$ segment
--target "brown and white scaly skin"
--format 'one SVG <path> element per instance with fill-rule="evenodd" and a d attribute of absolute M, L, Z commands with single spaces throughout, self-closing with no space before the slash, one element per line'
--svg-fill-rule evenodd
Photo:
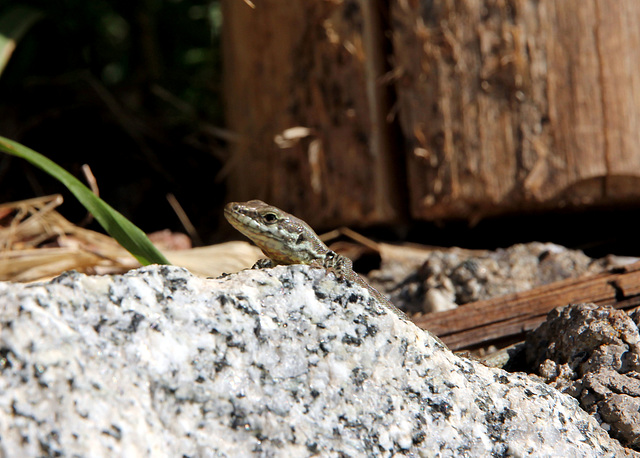
<path fill-rule="evenodd" d="M 373 298 L 403 319 L 407 319 L 403 312 L 398 309 L 383 295 L 363 280 L 352 268 L 352 263 L 350 259 L 331 250 L 322 242 L 310 226 L 300 219 L 277 208 L 269 205 L 259 200 L 252 200 L 244 203 L 236 202 L 230 202 L 225 206 L 224 215 L 231 225 L 254 242 L 270 260 L 262 260 L 257 263 L 257 267 L 269 267 L 275 265 L 303 264 L 326 269 L 334 273 L 339 281 L 346 281 L 355 283 L 367 289 Z"/>

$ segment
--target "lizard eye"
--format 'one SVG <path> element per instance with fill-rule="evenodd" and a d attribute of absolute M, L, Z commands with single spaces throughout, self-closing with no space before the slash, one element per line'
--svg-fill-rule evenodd
<path fill-rule="evenodd" d="M 263 219 L 268 223 L 272 223 L 276 221 L 278 216 L 273 213 L 267 213 L 263 215 Z"/>

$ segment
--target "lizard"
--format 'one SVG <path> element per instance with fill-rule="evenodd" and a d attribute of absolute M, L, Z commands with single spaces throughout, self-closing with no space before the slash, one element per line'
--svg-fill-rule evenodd
<path fill-rule="evenodd" d="M 334 274 L 337 280 L 356 284 L 368 290 L 371 296 L 379 303 L 405 321 L 410 322 L 406 315 L 381 293 L 369 284 L 353 270 L 352 260 L 333 251 L 321 240 L 310 226 L 302 220 L 278 208 L 259 200 L 252 200 L 245 202 L 229 202 L 224 209 L 224 216 L 232 226 L 255 243 L 269 259 L 260 259 L 253 268 L 266 268 L 282 265 L 303 264 L 326 269 Z M 478 360 L 487 366 L 501 367 L 508 361 L 513 346 Z M 443 348 L 448 348 L 437 335 L 427 331 Z"/>
<path fill-rule="evenodd" d="M 269 259 L 260 260 L 254 267 L 264 268 L 282 265 L 303 264 L 326 269 L 334 274 L 337 280 L 356 284 L 368 290 L 371 296 L 379 303 L 394 313 L 402 319 L 408 321 L 407 316 L 381 293 L 370 285 L 357 273 L 353 269 L 352 261 L 348 257 L 339 254 L 330 249 L 317 235 L 309 225 L 300 219 L 278 208 L 259 200 L 252 200 L 247 202 L 229 202 L 224 209 L 224 216 L 232 226 L 255 243 Z"/>

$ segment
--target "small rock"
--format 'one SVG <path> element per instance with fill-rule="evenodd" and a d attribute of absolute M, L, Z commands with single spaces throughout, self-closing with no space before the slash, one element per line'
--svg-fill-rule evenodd
<path fill-rule="evenodd" d="M 442 250 L 434 250 L 424 255 L 425 259 L 418 268 L 415 260 L 407 261 L 403 264 L 404 258 L 384 260 L 380 271 L 373 271 L 369 275 L 373 285 L 390 296 L 393 302 L 409 313 L 418 312 L 427 313 L 433 311 L 431 307 L 432 301 L 424 297 L 434 288 L 447 296 L 453 295 L 453 303 L 459 305 L 521 291 L 569 278 L 576 278 L 582 275 L 601 272 L 609 267 L 623 265 L 633 259 L 610 257 L 597 260 L 588 257 L 581 251 L 568 249 L 559 245 L 548 243 L 532 242 L 494 251 L 465 250 L 458 248 Z"/>
<path fill-rule="evenodd" d="M 606 423 L 612 436 L 617 438 L 626 446 L 640 450 L 640 333 L 634 320 L 623 311 L 586 303 L 557 308 L 549 313 L 546 321 L 528 336 L 526 344 L 527 359 L 539 375 L 552 386 L 575 397 L 586 411 L 592 413 L 601 423 Z"/>

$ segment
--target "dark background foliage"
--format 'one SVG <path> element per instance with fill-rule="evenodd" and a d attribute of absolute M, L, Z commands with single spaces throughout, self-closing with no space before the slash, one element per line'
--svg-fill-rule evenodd
<path fill-rule="evenodd" d="M 77 176 L 82 176 L 80 166 L 86 162 L 95 174 L 102 197 L 147 232 L 167 228 L 181 230 L 181 225 L 165 199 L 166 193 L 173 193 L 192 219 L 204 239 L 212 237 L 209 230 L 217 227 L 220 205 L 224 198 L 218 175 L 224 158 L 220 78 L 221 72 L 220 39 L 221 17 L 219 1 L 202 0 L 22 0 L 19 4 L 41 11 L 44 15 L 22 38 L 0 78 L 0 134 L 18 141 L 49 157 Z M 19 159 L 0 154 L 0 202 L 7 202 L 62 191 L 60 184 Z M 62 213 L 74 222 L 83 218 L 84 210 L 66 193 Z M 0 17 L 10 11 L 16 2 L 0 0 Z"/>

